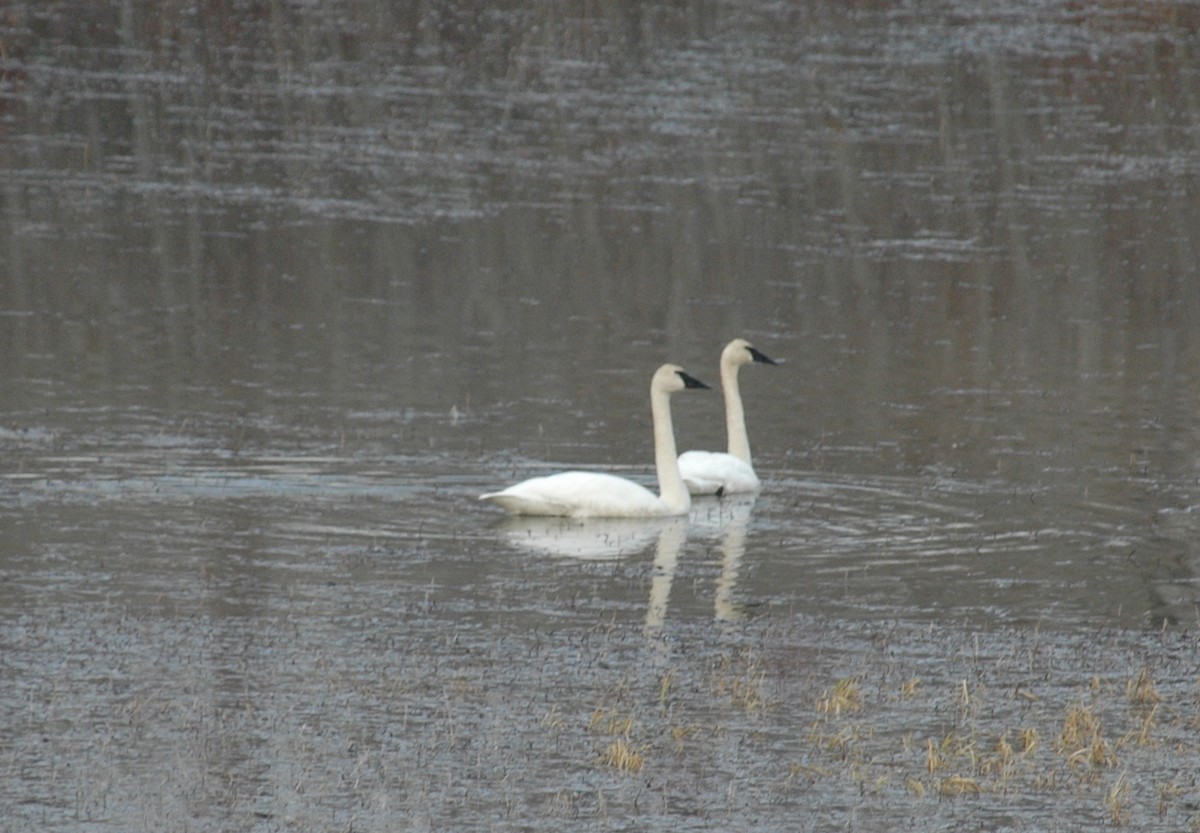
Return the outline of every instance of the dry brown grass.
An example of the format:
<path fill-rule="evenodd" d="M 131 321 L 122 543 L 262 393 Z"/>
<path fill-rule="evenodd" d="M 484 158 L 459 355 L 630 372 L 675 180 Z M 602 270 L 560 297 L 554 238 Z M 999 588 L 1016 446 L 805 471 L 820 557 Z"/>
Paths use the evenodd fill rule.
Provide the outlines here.
<path fill-rule="evenodd" d="M 1058 740 L 1060 748 L 1064 753 L 1070 754 L 1088 745 L 1099 732 L 1100 726 L 1098 719 L 1090 708 L 1082 705 L 1073 705 L 1068 708 Z"/>
<path fill-rule="evenodd" d="M 1137 675 L 1128 682 L 1126 689 L 1127 699 L 1133 706 L 1155 706 L 1161 702 L 1161 698 L 1157 692 L 1155 685 L 1148 668 L 1143 667 Z"/>
<path fill-rule="evenodd" d="M 1020 751 L 1027 756 L 1031 756 L 1036 753 L 1039 743 L 1039 733 L 1035 728 L 1027 727 L 1020 730 L 1018 734 L 1018 740 Z"/>
<path fill-rule="evenodd" d="M 736 661 L 727 656 L 722 658 L 713 686 L 716 693 L 728 697 L 733 707 L 746 711 L 756 711 L 767 708 L 767 701 L 764 691 L 766 674 L 758 657 L 751 657 Z"/>
<path fill-rule="evenodd" d="M 669 696 L 672 685 L 674 681 L 674 672 L 668 672 L 661 677 L 658 699 L 660 704 L 666 702 Z"/>
<path fill-rule="evenodd" d="M 819 778 L 827 777 L 832 773 L 828 769 L 817 766 L 804 764 L 792 763 L 789 767 L 788 782 L 800 777 L 813 781 Z"/>
<path fill-rule="evenodd" d="M 930 775 L 946 769 L 966 769 L 972 772 L 977 770 L 980 760 L 975 737 L 952 732 L 938 742 L 931 738 L 926 742 L 925 769 Z"/>
<path fill-rule="evenodd" d="M 976 779 L 964 776 L 955 775 L 942 780 L 939 786 L 939 793 L 945 796 L 957 796 L 983 793 L 983 788 Z"/>
<path fill-rule="evenodd" d="M 1017 753 L 1009 741 L 1007 732 L 998 738 L 993 748 L 992 754 L 982 757 L 979 767 L 980 774 L 994 778 L 1001 784 L 1006 783 L 1011 775 L 1017 758 Z"/>
<path fill-rule="evenodd" d="M 836 716 L 859 711 L 862 707 L 862 698 L 859 686 L 853 679 L 845 678 L 837 681 L 832 689 L 824 692 L 817 702 L 817 709 L 819 713 Z"/>
<path fill-rule="evenodd" d="M 1123 772 L 1106 792 L 1105 805 L 1109 815 L 1110 822 L 1115 826 L 1122 826 L 1128 823 L 1131 811 L 1128 807 L 1129 785 Z"/>
<path fill-rule="evenodd" d="M 604 764 L 621 772 L 634 773 L 641 771 L 645 763 L 644 752 L 634 747 L 623 737 L 618 737 L 609 744 L 602 754 L 601 759 Z"/>
<path fill-rule="evenodd" d="M 614 709 L 599 708 L 594 710 L 587 727 L 587 731 L 607 734 L 628 736 L 632 731 L 634 724 L 634 719 L 632 715 L 623 715 Z"/>
<path fill-rule="evenodd" d="M 1156 703 L 1146 711 L 1137 732 L 1133 734 L 1133 739 L 1136 744 L 1140 746 L 1148 745 L 1152 744 L 1151 733 L 1155 726 L 1156 722 L 1156 716 L 1159 710 L 1159 705 Z"/>
<path fill-rule="evenodd" d="M 635 727 L 635 722 L 632 714 L 623 714 L 615 709 L 599 708 L 593 711 L 587 727 L 588 732 L 615 736 L 601 752 L 600 759 L 602 764 L 621 772 L 632 773 L 641 771 L 645 762 L 645 748 L 634 745 L 630 740 Z"/>
<path fill-rule="evenodd" d="M 944 762 L 939 747 L 932 738 L 927 740 L 925 770 L 932 775 L 942 769 Z"/>
<path fill-rule="evenodd" d="M 903 675 L 891 683 L 892 697 L 865 697 L 870 674 L 833 678 L 811 702 L 815 710 L 806 739 L 807 750 L 798 762 L 783 763 L 780 778 L 793 789 L 842 781 L 855 785 L 860 795 L 885 794 L 898 787 L 914 799 L 970 801 L 976 796 L 1032 794 L 1086 796 L 1110 826 L 1133 826 L 1147 808 L 1161 807 L 1160 817 L 1179 816 L 1188 790 L 1159 779 L 1148 796 L 1146 781 L 1134 777 L 1138 760 L 1155 753 L 1154 746 L 1185 743 L 1182 732 L 1196 733 L 1190 715 L 1170 706 L 1146 668 L 1120 677 L 1082 677 L 1067 699 L 1050 687 L 1036 692 L 1015 688 L 1009 698 L 988 698 L 988 685 L 959 675 L 933 690 L 915 676 Z M 709 691 L 726 699 L 710 702 L 712 712 L 689 714 L 674 669 L 649 679 L 641 692 L 622 687 L 586 720 L 587 731 L 602 737 L 596 748 L 599 766 L 622 774 L 642 773 L 652 766 L 653 750 L 663 749 L 668 757 L 698 754 L 728 732 L 726 721 L 747 721 L 747 714 L 765 708 L 765 663 L 754 654 L 733 652 L 709 667 Z M 552 709 L 542 725 L 561 731 L 564 723 Z M 939 734 L 926 734 L 931 726 L 941 727 Z M 904 761 L 899 771 L 889 762 Z M 732 717 L 731 705 L 743 714 Z"/>
<path fill-rule="evenodd" d="M 860 764 L 864 759 L 863 747 L 873 735 L 873 729 L 857 721 L 838 726 L 836 732 L 824 732 L 827 725 L 824 721 L 818 720 L 811 727 L 806 739 L 809 744 L 817 755 L 826 756 L 839 763 L 854 766 Z"/>
<path fill-rule="evenodd" d="M 1100 720 L 1089 706 L 1075 705 L 1068 707 L 1058 741 L 1059 750 L 1065 756 L 1070 767 L 1075 770 L 1083 768 L 1103 768 L 1116 766 L 1118 761 L 1112 747 L 1102 735 Z"/>

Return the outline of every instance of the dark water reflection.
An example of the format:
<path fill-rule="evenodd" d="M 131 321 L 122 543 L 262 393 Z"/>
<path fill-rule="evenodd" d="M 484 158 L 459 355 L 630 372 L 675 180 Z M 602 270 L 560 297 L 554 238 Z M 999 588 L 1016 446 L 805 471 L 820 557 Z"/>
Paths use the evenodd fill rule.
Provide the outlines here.
<path fill-rule="evenodd" d="M 644 828 L 678 829 L 686 804 L 699 824 L 753 807 L 779 807 L 782 830 L 813 797 L 795 785 L 814 699 L 834 678 L 867 673 L 881 638 L 923 678 L 957 684 L 945 661 L 960 634 L 996 629 L 995 686 L 1031 628 L 1055 634 L 1047 668 L 1071 668 L 1057 704 L 1090 674 L 1114 680 L 1153 654 L 1183 687 L 1189 661 L 1141 642 L 1163 627 L 1186 642 L 1198 619 L 1200 317 L 1197 11 L 1189 5 L 754 3 L 417 5 L 346 1 L 316 4 L 11 3 L 0 22 L 0 583 L 6 688 L 8 816 L 45 828 L 193 819 L 221 829 L 320 824 L 388 828 L 396 815 L 433 828 L 449 800 L 471 830 L 500 812 L 555 822 L 645 809 L 634 782 L 595 763 L 610 738 L 592 723 L 596 712 L 638 712 L 647 746 L 673 767 L 647 769 L 655 802 Z M 476 494 L 563 465 L 650 476 L 647 383 L 654 366 L 671 359 L 713 383 L 720 346 L 738 334 L 787 363 L 742 373 L 762 493 L 755 502 L 699 502 L 688 522 L 627 526 L 503 521 Z M 857 783 L 815 779 L 824 823 L 893 829 L 890 810 L 955 827 L 955 805 L 911 799 L 894 770 L 866 810 Z M 702 761 L 652 738 L 692 729 L 645 713 L 674 674 L 687 720 L 727 726 Z M 720 398 L 695 396 L 674 408 L 681 448 L 721 446 Z M 745 697 L 747 681 L 768 679 L 775 701 L 805 704 L 762 717 Z M 1109 627 L 1135 631 L 1107 648 L 1108 667 L 1071 650 Z M 1079 799 L 1030 809 L 1032 824 L 1088 812 Z M 928 625 L 952 628 L 940 643 L 902 649 Z M 165 766 L 176 774 L 146 802 L 145 773 Z M 363 792 L 326 789 L 353 771 Z M 770 740 L 748 760 L 742 732 Z"/>

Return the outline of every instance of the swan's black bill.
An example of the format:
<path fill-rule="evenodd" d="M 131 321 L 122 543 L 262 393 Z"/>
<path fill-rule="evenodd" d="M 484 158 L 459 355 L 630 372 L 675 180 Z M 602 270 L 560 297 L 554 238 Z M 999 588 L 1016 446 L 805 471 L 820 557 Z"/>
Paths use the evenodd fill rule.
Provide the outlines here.
<path fill-rule="evenodd" d="M 687 389 L 711 389 L 710 386 L 682 371 L 676 371 Z"/>
<path fill-rule="evenodd" d="M 777 365 L 778 363 L 753 347 L 747 347 L 750 353 L 754 362 L 763 363 L 771 365 Z"/>

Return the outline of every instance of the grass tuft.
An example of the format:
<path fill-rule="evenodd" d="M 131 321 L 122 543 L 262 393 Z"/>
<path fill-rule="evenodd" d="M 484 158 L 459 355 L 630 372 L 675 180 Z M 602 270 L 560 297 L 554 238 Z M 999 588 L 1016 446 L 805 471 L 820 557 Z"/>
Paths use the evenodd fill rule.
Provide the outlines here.
<path fill-rule="evenodd" d="M 1122 826 L 1128 823 L 1130 816 L 1130 811 L 1127 805 L 1129 793 L 1129 785 L 1123 772 L 1107 791 L 1105 798 L 1105 806 L 1108 811 L 1110 821 L 1115 826 Z"/>
<path fill-rule="evenodd" d="M 1140 671 L 1127 685 L 1126 691 L 1129 702 L 1136 706 L 1155 706 L 1161 702 L 1161 698 L 1158 693 L 1148 668 L 1143 667 Z"/>
<path fill-rule="evenodd" d="M 853 679 L 844 678 L 837 681 L 833 689 L 825 691 L 817 703 L 817 710 L 824 714 L 831 714 L 835 716 L 845 713 L 857 712 L 862 706 L 861 692 L 858 685 Z"/>
<path fill-rule="evenodd" d="M 1020 750 L 1023 755 L 1030 756 L 1036 753 L 1039 743 L 1039 733 L 1035 728 L 1027 727 L 1021 730 L 1018 735 L 1018 741 Z"/>
<path fill-rule="evenodd" d="M 984 791 L 982 785 L 973 778 L 956 775 L 944 779 L 939 786 L 939 792 L 944 796 L 958 796 L 972 794 L 979 794 Z"/>
<path fill-rule="evenodd" d="M 645 761 L 643 752 L 635 748 L 623 737 L 618 737 L 610 743 L 602 754 L 602 762 L 606 765 L 621 772 L 634 773 L 641 771 Z"/>
<path fill-rule="evenodd" d="M 1068 707 L 1058 742 L 1060 752 L 1065 755 L 1072 769 L 1091 768 L 1101 768 L 1115 766 L 1118 762 L 1110 744 L 1103 738 L 1099 719 L 1089 707 L 1078 705 Z"/>
<path fill-rule="evenodd" d="M 623 716 L 614 709 L 599 708 L 594 710 L 587 726 L 587 731 L 613 735 L 620 735 L 628 737 L 632 731 L 635 722 L 630 714 Z"/>

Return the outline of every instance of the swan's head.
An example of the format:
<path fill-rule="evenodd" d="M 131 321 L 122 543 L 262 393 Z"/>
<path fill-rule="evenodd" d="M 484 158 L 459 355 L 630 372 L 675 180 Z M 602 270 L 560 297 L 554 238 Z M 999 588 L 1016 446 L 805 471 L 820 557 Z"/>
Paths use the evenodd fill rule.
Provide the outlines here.
<path fill-rule="evenodd" d="M 721 359 L 723 364 L 737 366 L 754 362 L 776 365 L 776 361 L 770 358 L 752 346 L 746 339 L 738 338 L 730 342 L 723 351 Z"/>
<path fill-rule="evenodd" d="M 710 389 L 710 386 L 689 375 L 679 365 L 665 364 L 658 369 L 654 375 L 651 386 L 652 390 L 658 390 L 668 393 L 672 393 L 687 389 Z"/>

